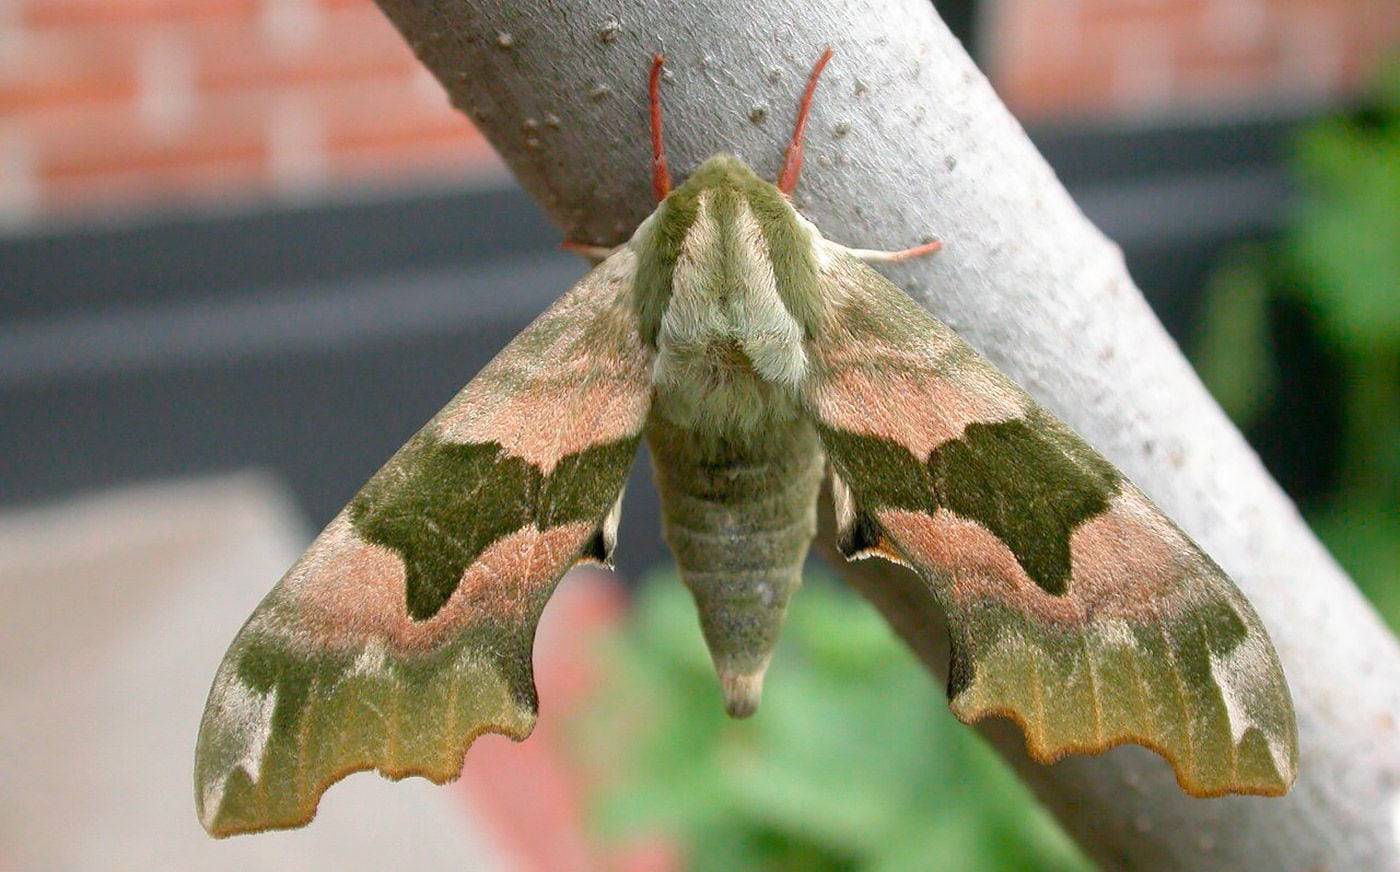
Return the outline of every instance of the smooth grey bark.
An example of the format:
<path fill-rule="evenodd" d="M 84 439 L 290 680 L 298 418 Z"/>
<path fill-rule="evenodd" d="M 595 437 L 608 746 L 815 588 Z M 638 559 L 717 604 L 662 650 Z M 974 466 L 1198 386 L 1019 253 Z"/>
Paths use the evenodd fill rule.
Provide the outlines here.
<path fill-rule="evenodd" d="M 651 210 L 644 78 L 652 51 L 665 51 L 669 75 L 664 88 L 668 157 L 678 179 L 717 150 L 737 153 L 770 179 L 776 174 L 804 76 L 824 45 L 837 52 L 818 91 L 796 205 L 832 239 L 866 248 L 904 248 L 935 234 L 947 244 L 942 255 L 888 269 L 888 274 L 1114 461 L 1228 570 L 1257 608 L 1279 651 L 1296 701 L 1301 741 L 1300 778 L 1288 797 L 1198 800 L 1180 792 L 1165 761 L 1137 747 L 1043 767 L 1026 760 L 1017 730 L 1002 721 L 982 729 L 1090 855 L 1106 867 L 1169 869 L 1400 869 L 1400 647 L 1310 532 L 1198 380 L 1129 279 L 1119 251 L 1087 221 L 926 0 L 693 0 L 677 3 L 654 0 L 377 0 L 459 106 L 479 125 L 526 188 L 572 240 L 616 244 Z M 940 616 L 923 610 L 900 569 L 867 563 L 850 566 L 849 575 L 939 678 L 946 674 L 947 643 Z"/>

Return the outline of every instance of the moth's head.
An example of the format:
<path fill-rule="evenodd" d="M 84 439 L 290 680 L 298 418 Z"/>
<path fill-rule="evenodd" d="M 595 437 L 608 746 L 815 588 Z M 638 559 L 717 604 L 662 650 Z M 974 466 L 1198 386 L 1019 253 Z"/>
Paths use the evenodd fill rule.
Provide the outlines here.
<path fill-rule="evenodd" d="M 813 296 L 820 233 L 800 216 L 778 186 L 762 178 L 738 157 L 721 153 L 708 159 L 682 184 L 669 192 L 652 215 L 639 227 L 630 244 L 637 255 L 634 294 L 643 338 L 653 345 L 675 281 L 687 276 L 692 286 L 703 287 L 717 299 L 730 295 L 729 283 L 768 272 L 785 307 L 807 333 L 817 321 L 817 303 Z"/>
<path fill-rule="evenodd" d="M 692 196 L 704 190 L 717 189 L 737 191 L 749 190 L 756 185 L 764 185 L 771 188 L 775 196 L 782 196 L 776 187 L 760 177 L 740 158 L 732 154 L 720 153 L 712 156 L 699 165 L 682 185 L 670 192 L 668 198 L 684 192 Z"/>
<path fill-rule="evenodd" d="M 683 241 L 690 236 L 689 250 L 697 254 L 716 243 L 716 233 L 728 234 L 736 220 L 745 224 L 755 220 L 767 234 L 773 223 L 792 224 L 799 218 L 785 194 L 774 184 L 759 176 L 740 157 L 722 153 L 708 158 L 679 186 L 670 191 L 661 202 L 648 223 L 652 224 L 653 240 L 664 243 L 669 240 Z"/>
<path fill-rule="evenodd" d="M 817 318 L 817 304 L 811 299 L 819 233 L 797 213 L 787 198 L 796 186 L 802 162 L 802 143 L 807 117 L 819 75 L 832 55 L 828 48 L 813 67 L 798 107 L 797 118 L 779 175 L 773 183 L 761 178 L 738 156 L 718 153 L 705 161 L 679 186 L 673 189 L 663 149 L 659 89 L 663 57 L 655 54 L 650 77 L 650 92 L 653 188 L 660 205 L 636 230 L 629 244 L 637 256 L 634 292 L 643 339 L 654 346 L 660 322 L 670 298 L 678 262 L 689 264 L 689 275 L 704 275 L 709 280 L 728 276 L 761 274 L 770 270 L 781 302 L 804 331 L 810 332 Z M 714 290 L 722 296 L 725 290 L 721 282 Z"/>

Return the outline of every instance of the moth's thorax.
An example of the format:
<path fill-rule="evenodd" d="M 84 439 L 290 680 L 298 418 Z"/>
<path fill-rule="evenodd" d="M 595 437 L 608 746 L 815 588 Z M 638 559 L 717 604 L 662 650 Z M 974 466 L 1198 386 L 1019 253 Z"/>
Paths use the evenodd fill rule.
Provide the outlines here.
<path fill-rule="evenodd" d="M 707 160 L 683 185 L 674 190 L 638 230 L 631 243 L 639 255 L 635 291 L 643 338 L 656 348 L 655 378 L 658 412 L 679 425 L 723 429 L 756 429 L 772 419 L 785 420 L 796 414 L 795 390 L 808 368 L 804 344 L 818 322 L 821 303 L 815 287 L 821 237 L 773 185 L 759 178 L 738 158 L 722 155 Z"/>

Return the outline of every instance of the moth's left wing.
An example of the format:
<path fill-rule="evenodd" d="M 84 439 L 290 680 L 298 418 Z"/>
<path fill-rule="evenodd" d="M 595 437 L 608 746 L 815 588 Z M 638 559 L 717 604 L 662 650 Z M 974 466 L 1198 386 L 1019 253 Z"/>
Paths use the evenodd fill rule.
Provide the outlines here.
<path fill-rule="evenodd" d="M 561 575 L 580 559 L 607 559 L 615 532 L 620 494 L 651 399 L 650 353 L 641 345 L 629 296 L 633 254 L 625 248 L 594 269 L 509 345 L 369 481 L 259 606 L 236 638 L 218 670 L 200 728 L 195 768 L 197 810 L 206 829 L 217 836 L 303 824 L 311 819 L 322 791 L 348 773 L 373 767 L 393 779 L 418 774 L 440 783 L 456 777 L 469 742 L 487 730 L 523 739 L 533 727 L 536 709 L 530 652 L 540 612 Z"/>
<path fill-rule="evenodd" d="M 1283 794 L 1293 781 L 1297 760 L 1295 716 L 1278 659 L 1256 614 L 1223 571 L 1106 460 L 879 274 L 832 245 L 820 278 L 828 317 L 809 345 L 810 369 L 803 400 L 818 426 L 832 469 L 842 550 L 848 557 L 883 556 L 914 568 L 948 616 L 952 641 L 950 706 L 968 724 L 990 714 L 1011 717 L 1023 726 L 1031 755 L 1046 763 L 1069 753 L 1095 753 L 1126 741 L 1146 745 L 1169 759 L 1183 788 L 1194 795 Z"/>

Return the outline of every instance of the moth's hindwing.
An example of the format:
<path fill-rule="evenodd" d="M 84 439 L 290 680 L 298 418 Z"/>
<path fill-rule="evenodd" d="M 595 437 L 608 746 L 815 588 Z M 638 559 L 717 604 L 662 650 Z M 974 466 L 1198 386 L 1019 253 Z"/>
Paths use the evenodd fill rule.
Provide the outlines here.
<path fill-rule="evenodd" d="M 813 368 L 803 393 L 833 467 L 841 547 L 852 558 L 878 554 L 914 567 L 948 615 L 953 645 L 949 704 L 965 723 L 996 714 L 1020 722 L 1032 756 L 1046 763 L 1069 753 L 1094 753 L 1128 741 L 1152 747 L 1173 763 L 1180 785 L 1193 795 L 1284 794 L 1294 779 L 1297 757 L 1295 718 L 1280 664 L 1257 616 L 1223 571 L 1108 463 L 948 330 L 870 268 L 837 251 L 821 276 L 829 309 L 826 325 L 811 342 Z"/>
<path fill-rule="evenodd" d="M 596 268 L 518 337 L 369 481 L 260 605 L 236 638 L 217 673 L 199 733 L 195 769 L 197 809 L 206 829 L 218 836 L 307 823 L 326 787 L 350 772 L 374 768 L 392 779 L 418 774 L 440 783 L 456 777 L 470 741 L 488 730 L 522 739 L 532 730 L 536 709 L 530 652 L 538 617 L 561 574 L 581 559 L 607 559 L 616 527 L 616 506 L 650 402 L 650 358 L 637 337 L 635 317 L 624 296 L 632 277 L 632 253 L 626 249 Z"/>

